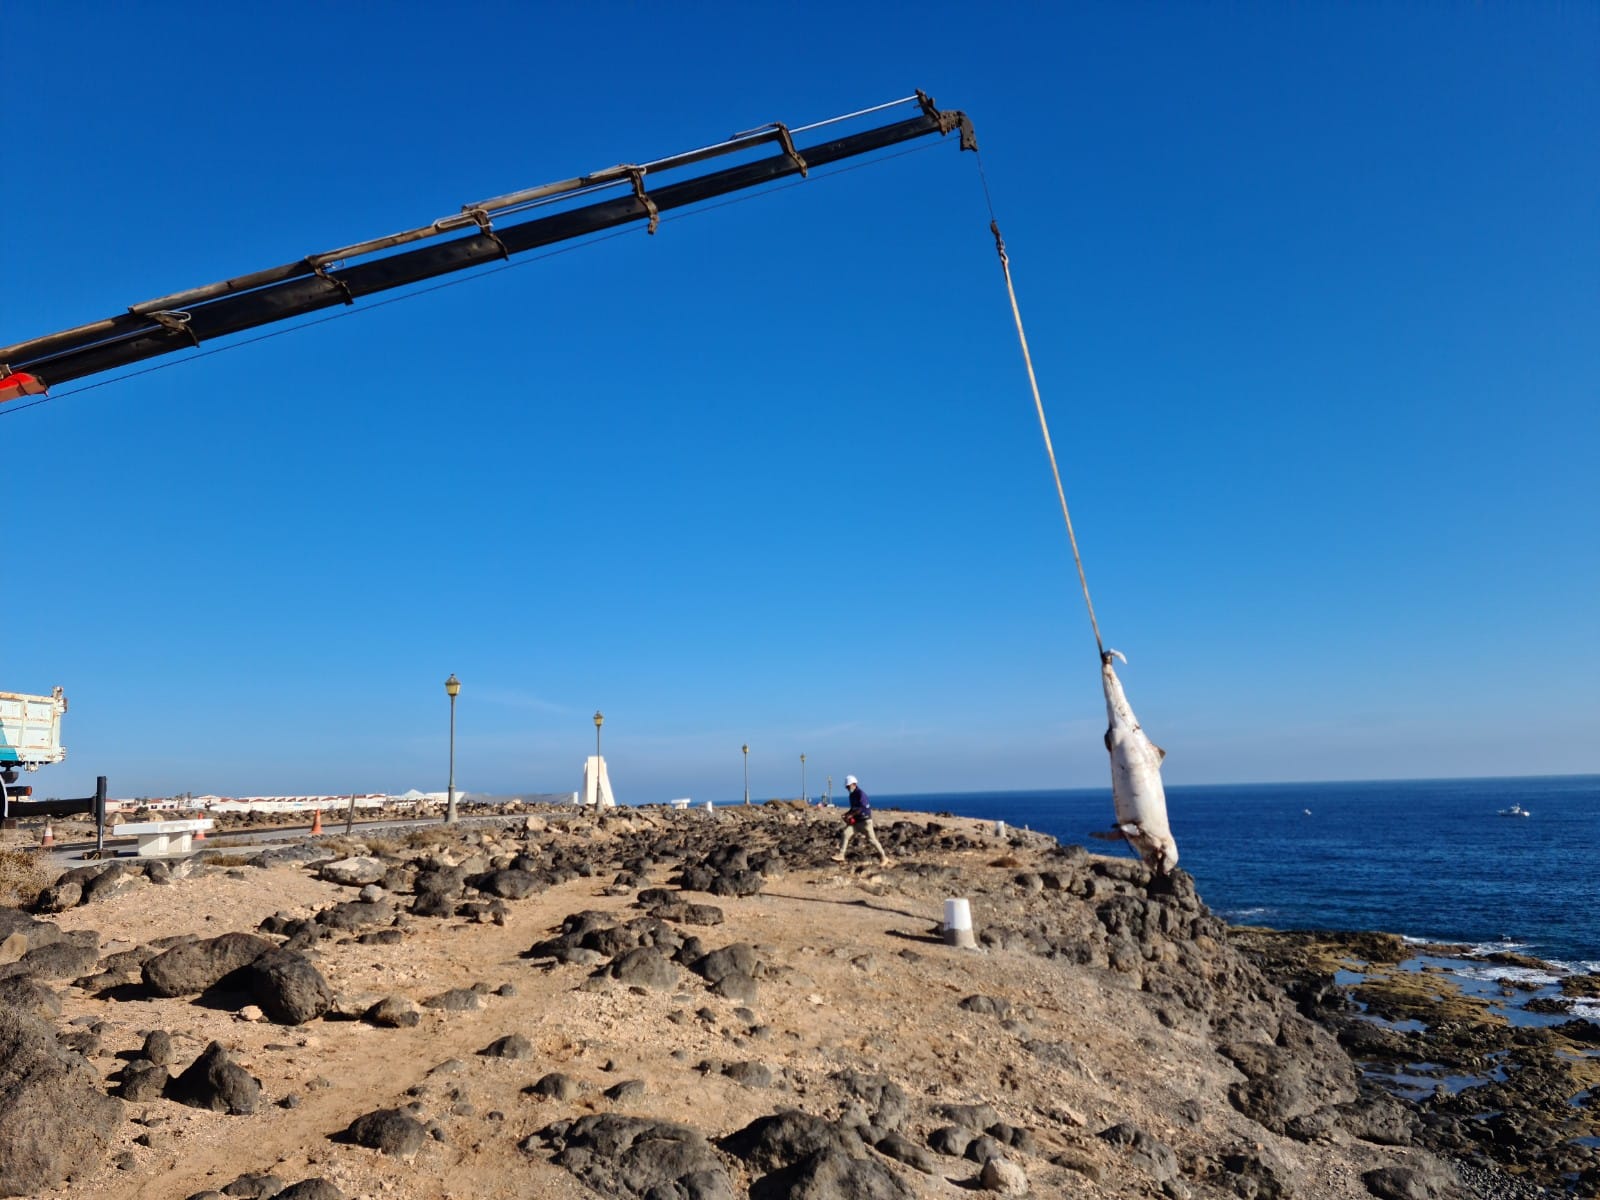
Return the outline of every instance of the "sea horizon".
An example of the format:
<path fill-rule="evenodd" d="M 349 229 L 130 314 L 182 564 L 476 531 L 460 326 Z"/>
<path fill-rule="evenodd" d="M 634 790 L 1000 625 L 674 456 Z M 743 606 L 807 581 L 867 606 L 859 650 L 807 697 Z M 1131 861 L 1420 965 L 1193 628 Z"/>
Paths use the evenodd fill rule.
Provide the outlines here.
<path fill-rule="evenodd" d="M 1600 893 L 1591 859 L 1600 844 L 1600 773 L 1307 782 L 1173 785 L 1167 788 L 1169 817 L 1184 868 L 1209 906 L 1227 920 L 1282 928 L 1381 931 L 1421 941 L 1528 954 L 1580 972 L 1600 971 Z M 871 798 L 886 822 L 895 808 L 1007 822 L 1103 853 L 1132 855 L 1124 843 L 1092 840 L 1091 834 L 1111 830 L 1113 817 L 1109 784 L 1105 787 L 933 793 L 880 793 Z M 1229 799 L 1249 801 L 1243 810 L 1226 805 Z M 1513 805 L 1529 815 L 1512 816 Z"/>

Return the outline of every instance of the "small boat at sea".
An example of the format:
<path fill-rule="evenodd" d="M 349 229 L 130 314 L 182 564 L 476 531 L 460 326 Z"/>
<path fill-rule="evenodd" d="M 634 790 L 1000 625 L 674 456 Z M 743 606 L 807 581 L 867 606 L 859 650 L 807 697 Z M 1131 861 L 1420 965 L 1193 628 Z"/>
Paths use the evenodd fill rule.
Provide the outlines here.
<path fill-rule="evenodd" d="M 1531 817 L 1531 811 L 1524 809 L 1520 804 L 1514 803 L 1508 808 L 1499 810 L 1498 815 L 1508 817 Z"/>

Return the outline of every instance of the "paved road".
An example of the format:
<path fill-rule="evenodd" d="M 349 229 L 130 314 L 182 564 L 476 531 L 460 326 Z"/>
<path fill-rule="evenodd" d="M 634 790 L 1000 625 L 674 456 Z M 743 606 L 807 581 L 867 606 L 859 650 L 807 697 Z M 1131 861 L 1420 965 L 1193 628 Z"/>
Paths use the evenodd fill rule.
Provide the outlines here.
<path fill-rule="evenodd" d="M 293 843 L 308 840 L 312 826 L 308 824 L 231 830 L 212 832 L 204 842 L 195 843 L 195 852 L 252 844 Z M 376 832 L 399 832 L 431 827 L 442 823 L 439 817 L 422 818 L 382 818 L 375 820 L 355 820 L 351 835 L 360 836 Z M 58 841 L 49 854 L 51 865 L 64 869 L 86 865 L 97 845 L 93 839 L 69 842 Z M 528 813 L 462 817 L 458 822 L 461 826 L 502 825 L 523 820 Z M 107 836 L 105 840 L 106 857 L 133 857 L 137 839 L 131 837 L 115 838 Z M 337 820 L 323 819 L 323 835 L 342 835 L 346 828 L 342 817 Z M 547 820 L 553 814 L 541 813 Z"/>

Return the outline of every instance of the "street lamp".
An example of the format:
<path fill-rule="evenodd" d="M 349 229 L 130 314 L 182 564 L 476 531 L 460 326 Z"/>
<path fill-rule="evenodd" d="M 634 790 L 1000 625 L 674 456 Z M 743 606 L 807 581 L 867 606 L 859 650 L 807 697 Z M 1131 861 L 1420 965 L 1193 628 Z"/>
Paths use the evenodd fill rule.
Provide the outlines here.
<path fill-rule="evenodd" d="M 604 718 L 602 713 L 597 710 L 593 718 L 594 723 L 596 730 L 596 755 L 597 761 L 601 756 L 601 729 Z"/>
<path fill-rule="evenodd" d="M 742 748 L 744 768 L 744 804 L 748 806 L 750 803 L 750 797 L 748 777 L 748 753 L 749 749 L 748 744 L 743 744 Z"/>
<path fill-rule="evenodd" d="M 453 672 L 445 682 L 445 689 L 449 698 L 450 706 L 449 771 L 446 815 L 444 819 L 446 823 L 454 823 L 457 819 L 457 814 L 454 781 L 454 759 L 455 713 L 456 698 L 460 690 L 460 682 Z"/>
<path fill-rule="evenodd" d="M 808 804 L 806 782 L 806 757 L 804 753 L 800 753 L 800 761 L 802 768 L 802 802 Z"/>

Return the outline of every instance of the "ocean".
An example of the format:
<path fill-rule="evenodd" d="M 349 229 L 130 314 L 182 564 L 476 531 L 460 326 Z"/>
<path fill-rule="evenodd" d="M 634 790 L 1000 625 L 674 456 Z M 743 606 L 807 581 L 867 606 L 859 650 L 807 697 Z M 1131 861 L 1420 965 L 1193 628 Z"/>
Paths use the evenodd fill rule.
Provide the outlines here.
<path fill-rule="evenodd" d="M 1600 972 L 1600 775 L 1580 776 L 1168 787 L 1169 818 L 1182 861 L 1212 911 L 1232 922 L 1292 929 L 1379 930 L 1428 941 L 1469 944 L 1479 951 L 1510 950 L 1551 961 L 1573 972 Z M 1130 854 L 1126 845 L 1092 840 L 1089 833 L 1109 829 L 1113 818 L 1109 784 L 1097 789 L 871 796 L 885 822 L 894 808 L 1006 821 L 1105 853 Z M 1516 804 L 1530 816 L 1499 815 Z"/>

